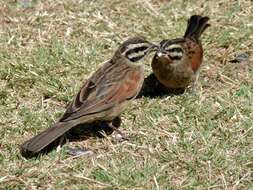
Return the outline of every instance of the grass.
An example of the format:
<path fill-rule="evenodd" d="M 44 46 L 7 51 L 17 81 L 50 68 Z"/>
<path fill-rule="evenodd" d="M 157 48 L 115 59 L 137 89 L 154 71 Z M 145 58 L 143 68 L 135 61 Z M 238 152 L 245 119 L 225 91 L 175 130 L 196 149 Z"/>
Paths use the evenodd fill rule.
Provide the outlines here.
<path fill-rule="evenodd" d="M 114 0 L 94 1 L 75 0 L 59 1 L 47 0 L 43 1 L 35 0 L 2 1 L 0 3 L 0 148 L 0 189 L 162 189 L 253 189 L 253 179 L 253 94 L 253 52 L 252 1 L 247 0 L 235 1 L 226 0 L 222 1 L 147 0 L 129 1 Z M 131 138 L 129 142 L 117 143 L 111 135 L 104 139 L 91 138 L 86 141 L 69 143 L 67 146 L 89 148 L 95 153 L 91 156 L 73 158 L 66 153 L 66 145 L 58 152 L 54 151 L 37 159 L 26 160 L 19 154 L 19 145 L 42 130 L 52 125 L 63 113 L 67 104 L 79 89 L 83 81 L 105 61 L 109 59 L 120 43 L 128 37 L 141 35 L 152 41 L 181 36 L 185 29 L 187 17 L 195 13 L 207 15 L 211 18 L 211 27 L 204 33 L 202 40 L 205 51 L 204 60 L 196 93 L 158 98 L 150 98 L 144 97 L 134 101 L 127 109 L 122 116 L 123 123 L 120 128 Z M 251 56 L 248 62 L 234 63 L 230 62 L 237 54 L 246 53 Z M 145 60 L 147 77 L 151 72 L 150 57 Z"/>

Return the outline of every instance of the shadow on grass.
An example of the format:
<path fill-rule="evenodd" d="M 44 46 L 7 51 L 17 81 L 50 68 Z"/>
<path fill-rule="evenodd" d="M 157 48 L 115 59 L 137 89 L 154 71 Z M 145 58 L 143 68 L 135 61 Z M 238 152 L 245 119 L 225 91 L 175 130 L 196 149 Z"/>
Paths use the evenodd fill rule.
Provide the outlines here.
<path fill-rule="evenodd" d="M 59 144 L 63 145 L 67 143 L 68 142 L 83 141 L 88 139 L 91 137 L 104 138 L 106 134 L 107 135 L 111 135 L 112 134 L 114 130 L 110 127 L 108 123 L 104 121 L 100 122 L 96 122 L 89 124 L 81 124 L 74 127 L 62 136 L 57 139 L 44 148 L 43 150 L 37 153 L 33 153 L 22 149 L 20 150 L 22 156 L 28 159 L 41 156 L 48 153 L 55 149 Z M 121 120 L 118 116 L 112 122 L 112 124 L 115 128 L 119 128 L 121 124 Z"/>
<path fill-rule="evenodd" d="M 70 141 L 70 142 L 77 141 L 83 141 L 88 139 L 91 137 L 95 137 L 102 138 L 113 133 L 113 129 L 109 126 L 107 122 L 93 122 L 95 123 L 87 124 L 82 124 L 74 127 L 65 134 L 57 139 L 46 147 L 41 151 L 40 152 L 35 154 L 31 152 L 25 151 L 21 149 L 21 155 L 25 157 L 25 158 L 29 158 L 38 157 L 39 155 L 46 154 L 50 152 L 56 148 L 59 144 L 63 145 Z M 154 75 L 155 74 L 150 74 L 144 81 L 143 86 L 139 94 L 136 98 L 148 97 L 149 98 L 157 98 L 161 97 L 179 95 L 183 93 L 184 93 L 185 89 L 167 89 L 158 81 Z M 121 124 L 121 119 L 118 117 L 112 121 L 113 126 L 117 128 L 119 128 Z"/>
<path fill-rule="evenodd" d="M 184 93 L 185 89 L 168 89 L 158 81 L 154 74 L 153 73 L 146 77 L 145 79 L 142 88 L 140 92 L 136 98 L 138 98 L 136 99 L 144 97 L 153 98 L 159 98 L 167 96 L 172 96 L 179 95 Z"/>

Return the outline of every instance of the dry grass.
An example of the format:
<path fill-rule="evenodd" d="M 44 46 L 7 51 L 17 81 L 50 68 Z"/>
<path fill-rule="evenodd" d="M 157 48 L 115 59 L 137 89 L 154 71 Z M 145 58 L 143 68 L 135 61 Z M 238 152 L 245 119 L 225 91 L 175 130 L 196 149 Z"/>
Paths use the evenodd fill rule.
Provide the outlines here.
<path fill-rule="evenodd" d="M 253 16 L 252 12 L 253 4 L 250 0 L 233 1 L 229 0 L 206 1 L 180 0 L 163 1 L 153 0 L 131 0 L 127 1 L 115 0 L 68 0 L 63 2 L 58 0 L 32 1 L 27 0 L 13 1 L 1 1 L 0 2 L 0 144 L 0 189 L 146 189 L 253 189 L 253 120 L 253 81 Z M 121 128 L 130 138 L 129 142 L 118 143 L 110 136 L 104 139 L 91 138 L 87 141 L 71 143 L 67 145 L 89 148 L 95 153 L 91 156 L 75 158 L 66 155 L 65 147 L 59 152 L 54 151 L 38 159 L 26 160 L 20 156 L 18 147 L 25 140 L 51 125 L 63 113 L 65 106 L 72 98 L 84 80 L 103 62 L 109 58 L 122 40 L 132 36 L 141 35 L 152 41 L 159 41 L 165 38 L 173 38 L 182 35 L 185 29 L 186 21 L 189 16 L 198 13 L 211 17 L 211 26 L 203 36 L 203 45 L 205 49 L 205 58 L 196 94 L 187 94 L 157 98 L 141 98 L 133 102 L 122 116 L 123 124 Z M 228 62 L 240 53 L 246 53 L 251 56 L 248 62 L 234 63 Z M 147 76 L 151 71 L 148 58 L 145 63 Z"/>

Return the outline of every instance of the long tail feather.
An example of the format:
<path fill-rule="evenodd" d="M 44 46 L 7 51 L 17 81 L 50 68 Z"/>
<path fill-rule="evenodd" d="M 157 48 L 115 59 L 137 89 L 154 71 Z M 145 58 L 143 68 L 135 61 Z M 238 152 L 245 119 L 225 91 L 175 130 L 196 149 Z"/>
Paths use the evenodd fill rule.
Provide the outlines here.
<path fill-rule="evenodd" d="M 206 31 L 204 30 L 210 26 L 208 23 L 207 23 L 209 19 L 208 17 L 204 17 L 197 15 L 193 15 L 188 21 L 188 23 L 186 31 L 184 35 L 185 38 L 189 38 L 198 41 L 198 40 L 203 32 Z"/>
<path fill-rule="evenodd" d="M 54 125 L 54 126 L 47 129 L 41 133 L 27 141 L 22 144 L 20 148 L 21 148 L 21 154 L 26 157 L 28 157 L 32 155 L 35 155 L 39 153 L 45 148 L 56 140 L 63 135 L 73 127 L 74 127 L 73 123 L 71 122 L 59 122 Z"/>

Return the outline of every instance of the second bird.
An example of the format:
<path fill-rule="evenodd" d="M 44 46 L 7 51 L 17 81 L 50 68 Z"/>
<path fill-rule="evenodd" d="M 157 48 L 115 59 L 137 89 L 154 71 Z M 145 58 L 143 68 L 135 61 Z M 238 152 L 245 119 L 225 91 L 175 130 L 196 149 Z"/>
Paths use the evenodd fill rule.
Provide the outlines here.
<path fill-rule="evenodd" d="M 199 68 L 202 62 L 203 56 L 203 51 L 201 43 L 199 39 L 201 35 L 210 25 L 207 23 L 209 19 L 208 17 L 204 17 L 197 15 L 193 15 L 188 21 L 187 28 L 183 38 L 179 38 L 171 40 L 164 40 L 160 42 L 160 46 L 159 50 L 154 57 L 152 61 L 152 67 L 154 74 L 160 83 L 162 83 L 166 88 L 173 89 L 185 88 L 189 86 L 193 81 L 193 89 L 195 86 L 195 82 L 197 81 Z"/>

